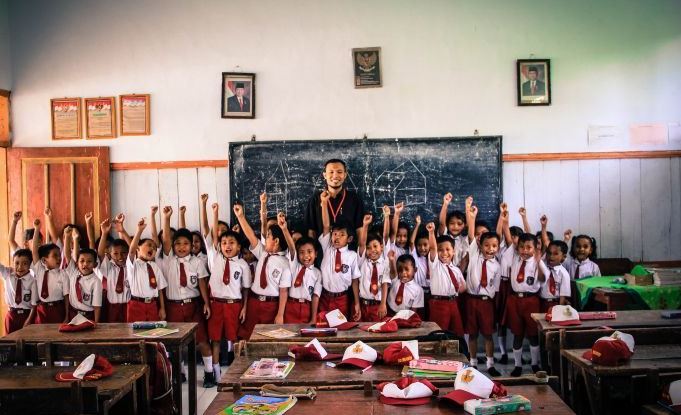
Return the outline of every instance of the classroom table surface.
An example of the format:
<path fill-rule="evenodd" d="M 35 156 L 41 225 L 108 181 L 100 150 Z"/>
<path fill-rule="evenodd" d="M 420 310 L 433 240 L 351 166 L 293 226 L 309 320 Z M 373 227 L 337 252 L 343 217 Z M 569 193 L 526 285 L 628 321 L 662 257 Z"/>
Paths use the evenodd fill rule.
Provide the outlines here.
<path fill-rule="evenodd" d="M 132 323 L 99 323 L 94 329 L 80 332 L 59 332 L 60 324 L 33 324 L 0 338 L 0 342 L 14 342 L 20 339 L 27 343 L 60 342 L 90 342 L 133 341 L 137 342 L 141 340 L 152 341 L 161 341 L 165 344 L 176 344 L 185 341 L 196 329 L 197 323 L 168 323 L 167 329 L 178 329 L 178 332 L 155 338 L 147 338 L 134 335 L 145 330 L 133 330 Z"/>
<path fill-rule="evenodd" d="M 342 391 L 318 391 L 316 399 L 312 400 L 305 400 L 301 399 L 286 413 L 294 415 L 318 415 L 330 410 L 337 414 L 363 415 L 368 414 L 407 414 L 411 415 L 432 414 L 465 414 L 463 409 L 448 401 L 442 401 L 437 398 L 432 399 L 429 404 L 417 406 L 399 406 L 382 404 L 378 399 L 378 393 L 375 389 L 370 396 L 366 396 L 362 390 L 344 390 Z M 566 415 L 574 413 L 548 385 L 531 385 L 527 386 L 507 386 L 506 388 L 509 394 L 521 394 L 531 401 L 532 410 L 528 412 L 516 412 L 520 414 L 535 414 Z M 211 415 L 217 414 L 233 403 L 236 399 L 232 393 L 224 392 L 219 392 L 204 414 Z M 439 389 L 439 395 L 442 396 L 453 390 L 452 388 Z"/>
<path fill-rule="evenodd" d="M 364 331 L 358 328 L 360 326 L 370 325 L 375 323 L 367 322 L 360 322 L 358 327 L 348 330 L 338 330 L 336 336 L 318 337 L 320 341 L 329 342 L 354 342 L 360 340 L 364 342 L 413 340 L 415 337 L 428 335 L 431 332 L 440 330 L 439 326 L 433 322 L 423 322 L 421 326 L 417 328 L 400 328 L 398 331 L 390 333 L 375 333 Z M 315 337 L 304 337 L 299 334 L 301 328 L 310 328 L 314 326 L 307 324 L 257 324 L 248 342 L 293 342 L 310 341 Z M 295 333 L 297 336 L 281 339 L 265 336 L 260 333 L 277 329 L 285 329 Z"/>
<path fill-rule="evenodd" d="M 530 316 L 536 321 L 541 332 L 558 330 L 562 329 L 573 330 L 581 330 L 597 328 L 604 326 L 616 329 L 630 327 L 652 327 L 681 326 L 681 319 L 666 319 L 661 317 L 662 310 L 625 310 L 621 311 L 616 311 L 617 317 L 614 319 L 586 320 L 582 321 L 580 325 L 570 326 L 563 326 L 554 324 L 545 320 L 545 313 L 534 313 Z"/>
<path fill-rule="evenodd" d="M 623 364 L 616 366 L 607 366 L 595 364 L 581 356 L 589 349 L 567 349 L 561 351 L 562 355 L 571 363 L 585 369 L 596 376 L 618 376 L 631 375 L 639 373 L 646 373 L 652 370 L 657 370 L 660 372 L 665 372 L 681 370 L 681 345 L 667 344 L 663 345 L 645 345 L 635 346 L 634 353 L 630 360 Z"/>
<path fill-rule="evenodd" d="M 260 386 L 269 383 L 284 386 L 347 385 L 361 385 L 366 382 L 379 383 L 385 381 L 392 381 L 400 378 L 403 365 L 391 365 L 377 364 L 363 373 L 361 369 L 355 366 L 347 366 L 331 367 L 322 361 L 295 361 L 295 365 L 285 379 L 244 379 L 241 375 L 259 358 L 249 358 L 241 355 L 235 359 L 221 378 L 218 384 L 219 390 L 229 389 L 236 385 Z M 431 356 L 436 359 L 453 360 L 467 362 L 466 357 L 461 354 L 456 355 Z M 290 358 L 280 358 L 280 360 L 293 360 Z M 453 379 L 446 382 L 452 383 Z"/>

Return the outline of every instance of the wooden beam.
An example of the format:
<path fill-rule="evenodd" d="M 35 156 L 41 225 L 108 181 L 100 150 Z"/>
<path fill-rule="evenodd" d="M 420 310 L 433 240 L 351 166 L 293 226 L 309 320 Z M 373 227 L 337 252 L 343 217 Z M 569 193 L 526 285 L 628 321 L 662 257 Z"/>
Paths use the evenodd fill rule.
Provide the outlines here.
<path fill-rule="evenodd" d="M 131 170 L 159 169 L 199 168 L 202 167 L 228 167 L 228 160 L 197 160 L 195 161 L 179 161 L 157 162 L 133 162 L 111 163 L 110 166 L 110 170 L 114 171 Z"/>
<path fill-rule="evenodd" d="M 681 157 L 681 150 L 669 150 L 665 151 L 629 151 L 607 152 L 582 152 L 560 153 L 542 153 L 520 154 L 504 154 L 502 158 L 504 162 L 537 161 L 568 160 L 621 159 L 634 159 L 657 158 L 666 158 Z"/>

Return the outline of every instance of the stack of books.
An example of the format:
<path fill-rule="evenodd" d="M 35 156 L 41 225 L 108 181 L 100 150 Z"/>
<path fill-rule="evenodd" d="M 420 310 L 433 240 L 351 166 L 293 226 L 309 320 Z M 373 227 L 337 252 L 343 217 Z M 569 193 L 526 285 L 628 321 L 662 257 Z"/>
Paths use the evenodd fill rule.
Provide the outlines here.
<path fill-rule="evenodd" d="M 253 362 L 249 368 L 244 373 L 241 377 L 243 379 L 284 379 L 291 371 L 295 365 L 295 361 L 279 361 L 278 359 L 268 358 L 264 358 Z"/>
<path fill-rule="evenodd" d="M 410 361 L 408 366 L 404 366 L 402 372 L 402 376 L 419 378 L 444 380 L 451 379 L 455 379 L 457 372 L 465 367 L 464 363 L 457 361 L 427 359 L 429 358 L 424 358 Z"/>
<path fill-rule="evenodd" d="M 296 397 L 279 398 L 267 397 L 263 397 L 255 395 L 245 395 L 233 404 L 221 411 L 218 415 L 282 415 L 298 402 Z"/>
<path fill-rule="evenodd" d="M 681 268 L 653 268 L 653 281 L 654 285 L 659 286 L 677 286 L 681 285 Z"/>

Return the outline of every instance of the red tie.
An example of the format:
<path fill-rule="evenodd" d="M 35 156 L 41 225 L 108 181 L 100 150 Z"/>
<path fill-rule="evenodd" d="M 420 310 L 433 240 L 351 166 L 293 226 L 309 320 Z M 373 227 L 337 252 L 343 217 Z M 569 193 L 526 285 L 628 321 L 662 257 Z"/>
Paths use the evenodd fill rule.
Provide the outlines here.
<path fill-rule="evenodd" d="M 550 268 L 549 283 L 549 290 L 551 294 L 555 296 L 556 292 L 556 282 L 553 276 L 553 270 L 554 269 Z"/>
<path fill-rule="evenodd" d="M 526 262 L 527 261 L 523 260 L 517 275 L 517 282 L 519 283 L 523 283 L 525 279 L 525 268 Z"/>
<path fill-rule="evenodd" d="M 43 299 L 47 299 L 49 296 L 48 282 L 49 270 L 46 270 L 44 274 L 43 279 L 40 297 Z"/>
<path fill-rule="evenodd" d="M 105 293 L 107 290 L 107 279 L 106 275 L 103 275 L 102 278 L 102 289 Z"/>
<path fill-rule="evenodd" d="M 121 267 L 119 267 L 119 272 L 117 277 L 115 289 L 116 293 L 120 294 L 123 293 L 124 287 L 124 269 L 121 265 Z"/>
<path fill-rule="evenodd" d="M 429 258 L 426 258 L 426 279 L 429 280 L 430 280 L 430 273 L 429 262 Z"/>
<path fill-rule="evenodd" d="M 404 285 L 406 285 L 400 282 L 400 285 L 397 292 L 396 296 L 395 301 L 397 305 L 401 305 L 403 301 Z"/>
<path fill-rule="evenodd" d="M 183 261 L 179 263 L 180 279 L 180 285 L 183 287 L 187 287 L 187 277 Z"/>
<path fill-rule="evenodd" d="M 378 275 L 377 264 L 374 262 L 372 265 L 371 283 L 370 287 L 370 291 L 373 295 L 377 295 L 378 291 Z"/>
<path fill-rule="evenodd" d="M 483 259 L 481 274 L 481 280 L 480 284 L 481 288 L 487 288 L 487 282 L 488 284 L 487 277 L 487 268 L 486 264 L 487 260 Z"/>
<path fill-rule="evenodd" d="M 147 263 L 147 270 L 149 279 L 149 283 L 151 288 L 156 289 L 157 287 L 157 282 L 155 274 L 151 264 Z"/>
<path fill-rule="evenodd" d="M 225 257 L 226 261 L 223 273 L 222 281 L 224 285 L 229 285 L 230 281 L 230 274 L 231 276 L 230 268 L 229 259 Z"/>
<path fill-rule="evenodd" d="M 302 285 L 304 276 L 306 271 L 306 267 L 302 266 L 297 275 L 294 283 L 294 287 L 299 287 Z"/>
<path fill-rule="evenodd" d="M 17 279 L 15 297 L 15 303 L 18 307 L 22 301 L 22 278 L 18 277 Z"/>
<path fill-rule="evenodd" d="M 81 275 L 78 275 L 75 284 L 76 293 L 78 301 L 82 303 L 83 299 L 82 291 L 82 287 L 80 283 L 80 281 L 82 277 Z"/>
<path fill-rule="evenodd" d="M 271 255 L 269 253 L 263 262 L 261 269 L 260 278 L 260 287 L 264 290 L 267 286 L 267 278 L 266 267 L 268 262 Z"/>
<path fill-rule="evenodd" d="M 335 272 L 339 273 L 342 269 L 341 254 L 340 250 L 336 250 L 335 259 Z"/>
<path fill-rule="evenodd" d="M 449 276 L 453 284 L 456 291 L 458 292 L 459 290 L 459 284 L 454 273 L 450 267 L 448 266 L 446 266 L 447 270 L 448 270 Z"/>

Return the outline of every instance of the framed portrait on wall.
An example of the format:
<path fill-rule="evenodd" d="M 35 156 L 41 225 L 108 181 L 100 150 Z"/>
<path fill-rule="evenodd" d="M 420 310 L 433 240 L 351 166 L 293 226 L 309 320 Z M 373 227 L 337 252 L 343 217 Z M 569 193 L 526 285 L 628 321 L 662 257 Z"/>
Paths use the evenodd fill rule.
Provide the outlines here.
<path fill-rule="evenodd" d="M 51 114 L 52 136 L 52 140 L 75 139 L 82 139 L 81 104 L 81 98 L 61 98 L 59 99 L 51 99 Z"/>
<path fill-rule="evenodd" d="M 99 97 L 97 98 L 84 98 L 84 106 L 86 110 L 86 137 L 89 139 L 116 138 L 116 101 L 115 97 Z"/>
<path fill-rule="evenodd" d="M 255 73 L 244 73 L 222 72 L 222 90 L 221 113 L 221 118 L 240 118 L 251 119 L 255 118 Z"/>
<path fill-rule="evenodd" d="M 133 136 L 150 135 L 150 94 L 129 94 L 119 96 L 120 120 L 119 124 L 121 136 Z"/>
<path fill-rule="evenodd" d="M 550 59 L 519 59 L 517 62 L 517 80 L 518 102 L 518 106 L 532 106 L 551 105 L 551 100 Z"/>

